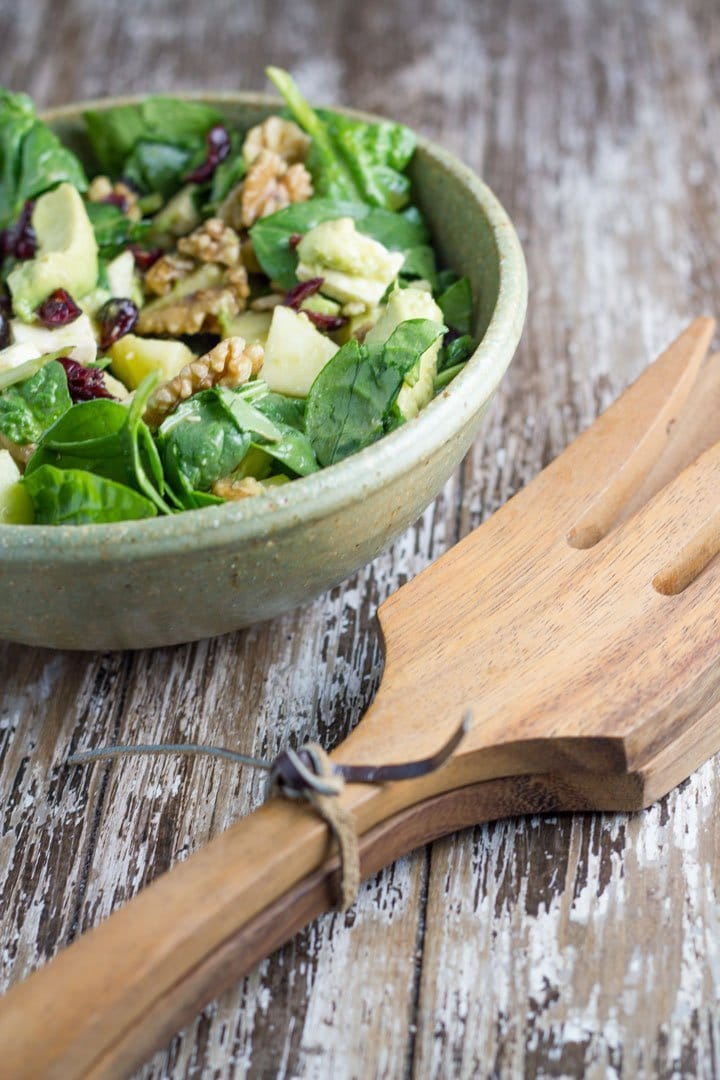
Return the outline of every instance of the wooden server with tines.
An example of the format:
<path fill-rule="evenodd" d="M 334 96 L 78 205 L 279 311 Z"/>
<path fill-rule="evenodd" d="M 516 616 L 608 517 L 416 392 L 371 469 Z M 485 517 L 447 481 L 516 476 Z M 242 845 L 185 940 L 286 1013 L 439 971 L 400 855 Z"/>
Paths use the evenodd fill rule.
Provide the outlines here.
<path fill-rule="evenodd" d="M 637 810 L 658 799 L 720 747 L 720 560 L 720 359 L 705 359 L 715 324 L 699 318 L 590 429 L 492 518 L 384 603 L 378 613 L 387 651 L 384 678 L 376 698 L 354 733 L 331 754 L 329 770 L 348 773 L 337 805 L 357 837 L 362 875 L 366 876 L 414 847 L 458 828 L 503 816 L 553 810 Z M 339 858 L 326 824 L 310 805 L 276 797 L 175 868 L 9 993 L 0 1004 L 0 1056 L 6 1076 L 21 1077 L 125 1076 L 220 991 L 334 902 Z M 410 778 L 381 783 L 355 782 L 348 764 L 364 768 L 430 758 L 452 738 L 463 715 L 471 715 L 471 728 L 443 766 Z"/>

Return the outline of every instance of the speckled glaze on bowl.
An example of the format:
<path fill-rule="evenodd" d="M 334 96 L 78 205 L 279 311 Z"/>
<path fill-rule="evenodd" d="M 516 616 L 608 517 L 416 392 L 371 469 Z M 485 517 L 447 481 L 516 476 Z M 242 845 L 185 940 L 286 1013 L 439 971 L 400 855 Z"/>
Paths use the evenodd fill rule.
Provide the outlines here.
<path fill-rule="evenodd" d="M 468 450 L 494 393 L 515 352 L 524 321 L 527 296 L 526 268 L 521 248 L 509 218 L 490 190 L 464 164 L 437 146 L 421 138 L 411 169 L 416 199 L 429 223 L 435 245 L 445 264 L 470 277 L 476 305 L 475 332 L 481 343 L 462 373 L 416 418 L 369 448 L 332 467 L 250 500 L 162 518 L 100 526 L 0 526 L 0 637 L 34 645 L 84 650 L 137 648 L 175 644 L 231 631 L 299 606 L 340 581 L 373 558 L 422 513 Z M 230 122 L 242 127 L 256 123 L 277 108 L 277 101 L 261 94 L 195 95 L 217 106 Z M 89 157 L 81 122 L 82 109 L 109 107 L 122 102 L 117 99 L 61 107 L 44 117 L 79 154 Z"/>

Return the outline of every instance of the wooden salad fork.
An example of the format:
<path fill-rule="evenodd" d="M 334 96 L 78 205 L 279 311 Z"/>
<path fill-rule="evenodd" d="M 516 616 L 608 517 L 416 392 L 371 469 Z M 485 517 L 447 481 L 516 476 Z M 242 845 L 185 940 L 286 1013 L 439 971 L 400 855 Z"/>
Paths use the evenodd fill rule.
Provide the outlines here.
<path fill-rule="evenodd" d="M 338 800 L 356 828 L 364 877 L 420 844 L 467 825 L 511 815 L 545 811 L 636 810 L 664 795 L 720 747 L 720 679 L 719 650 L 720 559 L 720 358 L 705 359 L 715 324 L 698 318 L 595 423 L 531 483 L 471 534 L 384 603 L 378 613 L 386 650 L 385 672 L 377 696 L 352 734 L 330 757 L 337 764 L 397 763 L 431 757 L 451 736 L 468 709 L 473 725 L 446 765 L 423 776 L 382 784 L 348 783 Z M 212 998 L 333 903 L 338 857 L 325 824 L 309 805 L 274 797 L 168 873 L 18 986 L 0 1002 L 0 1057 L 5 1075 L 16 1077 L 122 1077 L 132 1071 Z"/>

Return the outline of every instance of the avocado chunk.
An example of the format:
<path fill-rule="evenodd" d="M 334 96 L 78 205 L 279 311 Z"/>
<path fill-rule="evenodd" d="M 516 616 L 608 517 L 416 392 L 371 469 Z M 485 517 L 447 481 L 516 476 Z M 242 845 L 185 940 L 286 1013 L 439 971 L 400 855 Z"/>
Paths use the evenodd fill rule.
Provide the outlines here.
<path fill-rule="evenodd" d="M 338 346 L 314 327 L 306 315 L 296 312 L 288 307 L 280 305 L 275 307 L 265 349 L 265 356 L 261 376 L 271 390 L 293 397 L 306 397 L 318 373 L 338 350 Z"/>
<path fill-rule="evenodd" d="M 16 464 L 8 451 L 3 448 L 0 452 L 0 524 L 30 524 L 33 520 L 33 513 L 31 500 L 24 486 L 21 482 L 21 474 Z"/>
<path fill-rule="evenodd" d="M 396 279 L 405 259 L 402 253 L 390 251 L 377 241 L 358 232 L 352 218 L 341 218 L 321 223 L 308 231 L 297 246 L 299 261 L 296 273 L 299 280 L 304 281 L 319 277 L 323 279 L 322 292 L 344 303 L 361 303 L 368 309 L 378 304 L 392 282 Z"/>
<path fill-rule="evenodd" d="M 144 300 L 140 279 L 135 267 L 135 258 L 130 250 L 120 253 L 105 266 L 105 284 L 98 286 L 77 301 L 82 310 L 93 318 L 106 302 L 114 298 L 130 298 L 138 308 L 142 307 Z"/>
<path fill-rule="evenodd" d="M 75 297 L 83 296 L 95 287 L 98 274 L 97 241 L 82 199 L 75 187 L 66 182 L 41 196 L 36 202 L 32 215 L 32 223 L 37 239 L 37 253 L 32 259 L 18 263 L 8 275 L 7 283 L 12 296 L 14 312 L 25 322 L 31 322 L 40 303 L 57 288 L 63 288 Z"/>
<path fill-rule="evenodd" d="M 112 373 L 124 383 L 128 389 L 133 390 L 137 388 L 145 377 L 152 372 L 159 372 L 163 380 L 173 379 L 184 366 L 194 360 L 196 355 L 181 341 L 142 337 L 127 333 L 111 346 L 110 351 Z"/>
<path fill-rule="evenodd" d="M 369 344 L 386 342 L 400 322 L 420 318 L 443 324 L 442 312 L 430 293 L 424 288 L 395 288 L 390 295 L 384 310 L 376 324 L 366 335 L 365 342 Z M 423 353 L 418 362 L 405 377 L 396 402 L 397 409 L 406 420 L 414 418 L 432 399 L 442 337 L 438 337 L 434 343 Z"/>
<path fill-rule="evenodd" d="M 299 311 L 310 311 L 324 315 L 333 316 L 338 316 L 341 312 L 341 305 L 336 301 L 324 296 L 319 292 L 305 299 L 300 305 Z"/>

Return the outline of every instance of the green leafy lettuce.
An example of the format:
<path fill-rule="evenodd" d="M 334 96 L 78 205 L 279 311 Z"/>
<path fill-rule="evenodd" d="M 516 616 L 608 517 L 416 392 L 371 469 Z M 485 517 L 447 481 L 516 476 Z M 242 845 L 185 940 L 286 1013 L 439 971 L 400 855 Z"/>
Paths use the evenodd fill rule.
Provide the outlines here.
<path fill-rule="evenodd" d="M 320 464 L 326 466 L 341 460 L 376 441 L 400 422 L 394 406 L 405 377 L 415 366 L 422 355 L 444 331 L 443 326 L 429 320 L 415 319 L 401 323 L 385 343 L 367 345 L 352 339 L 337 352 L 319 373 L 310 390 L 306 411 L 306 431 Z"/>
<path fill-rule="evenodd" d="M 87 187 L 87 180 L 83 168 L 74 154 L 62 145 L 57 137 L 37 116 L 32 102 L 27 95 L 0 88 L 0 228 L 4 228 L 18 216 L 26 200 L 33 199 L 63 181 L 69 182 L 83 192 Z"/>

